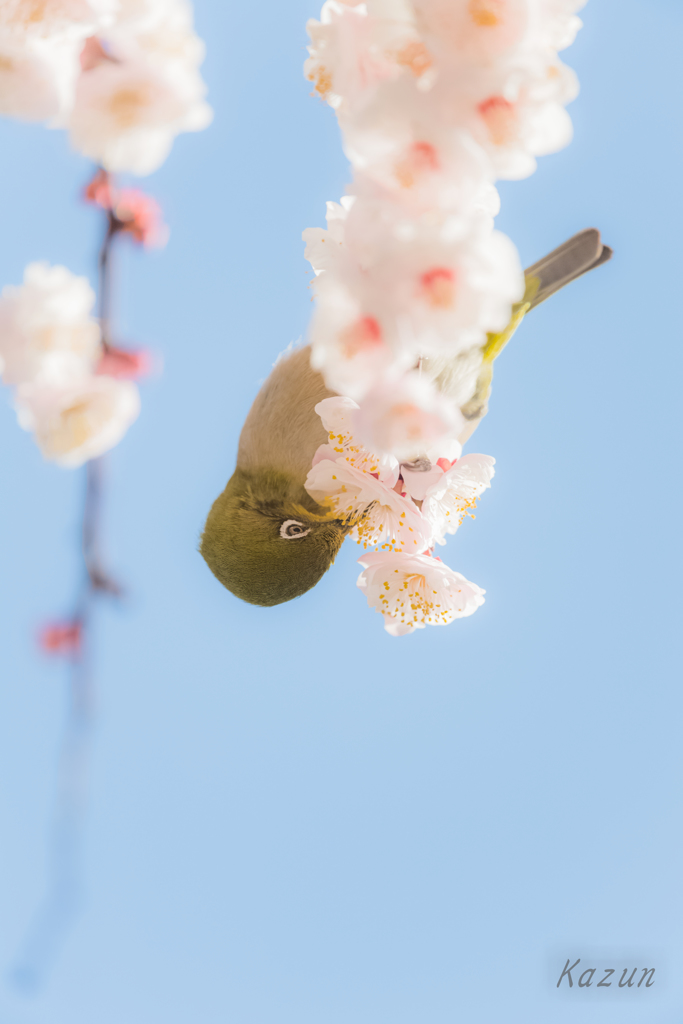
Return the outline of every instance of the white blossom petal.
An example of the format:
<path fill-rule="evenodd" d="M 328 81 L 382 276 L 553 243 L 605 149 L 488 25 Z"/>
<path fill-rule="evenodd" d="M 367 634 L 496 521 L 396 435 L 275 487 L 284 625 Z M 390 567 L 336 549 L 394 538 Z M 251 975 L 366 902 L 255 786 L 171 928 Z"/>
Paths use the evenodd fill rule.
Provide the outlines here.
<path fill-rule="evenodd" d="M 118 444 L 139 413 L 140 407 L 139 391 L 132 382 L 104 376 L 95 376 L 65 388 L 41 384 L 24 384 L 17 389 L 16 405 L 20 426 L 32 432 L 45 458 L 67 468 L 78 467 L 88 460 L 98 457 Z"/>
<path fill-rule="evenodd" d="M 357 424 L 356 419 L 359 407 L 351 398 L 336 396 L 322 401 L 315 406 L 315 410 L 321 418 L 324 427 L 328 432 L 330 443 L 319 447 L 314 457 L 313 466 L 323 459 L 336 461 L 341 459 L 359 470 L 376 476 L 382 483 L 392 489 L 396 483 L 399 475 L 399 462 L 393 455 L 385 453 L 375 454 L 361 444 L 357 438 Z"/>
<path fill-rule="evenodd" d="M 75 276 L 64 266 L 50 266 L 42 261 L 26 266 L 23 285 L 5 287 L 0 298 L 0 355 L 3 361 L 3 383 L 14 385 L 30 382 L 66 383 L 90 374 L 100 353 L 100 327 L 90 314 L 96 298 L 87 278 Z"/>
<path fill-rule="evenodd" d="M 386 377 L 366 395 L 357 414 L 358 437 L 372 450 L 389 453 L 401 460 L 409 461 L 418 458 L 429 448 L 436 447 L 459 433 L 465 422 L 458 408 L 437 392 L 431 383 L 416 371 L 399 377 Z"/>
<path fill-rule="evenodd" d="M 489 456 L 480 454 L 470 454 L 464 456 L 426 491 L 422 507 L 422 512 L 432 525 L 437 543 L 444 544 L 446 534 L 455 534 L 466 515 L 472 516 L 472 510 L 484 490 L 490 487 L 494 472 L 495 459 Z"/>
<path fill-rule="evenodd" d="M 71 140 L 75 148 L 111 171 L 146 175 L 157 169 L 169 154 L 175 136 L 181 132 L 200 130 L 210 123 L 212 112 L 203 99 L 205 87 L 196 69 L 161 68 L 144 59 L 119 62 L 107 61 L 82 74 L 77 87 L 74 108 L 69 121 Z"/>

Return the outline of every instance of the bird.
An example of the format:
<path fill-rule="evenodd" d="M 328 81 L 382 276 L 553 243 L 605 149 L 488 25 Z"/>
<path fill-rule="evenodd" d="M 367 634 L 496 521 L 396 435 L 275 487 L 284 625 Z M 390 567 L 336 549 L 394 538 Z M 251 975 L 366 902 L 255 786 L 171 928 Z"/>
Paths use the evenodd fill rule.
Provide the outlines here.
<path fill-rule="evenodd" d="M 217 579 L 237 597 L 256 606 L 274 606 L 300 596 L 316 585 L 331 565 L 351 527 L 314 501 L 304 487 L 317 448 L 329 440 L 314 406 L 335 394 L 326 387 L 323 376 L 310 366 L 310 345 L 283 353 L 256 396 L 240 434 L 235 471 L 209 511 L 200 542 L 200 553 Z M 473 386 L 463 402 L 464 357 L 421 360 L 421 368 L 445 395 L 458 398 L 465 425 L 457 440 L 463 445 L 487 413 L 494 362 L 528 312 L 567 284 L 611 259 L 612 249 L 602 243 L 598 229 L 588 228 L 578 233 L 525 271 L 525 291 L 522 300 L 513 307 L 510 321 L 502 332 L 487 335 Z M 424 470 L 432 467 L 424 458 L 411 462 L 411 469 Z"/>

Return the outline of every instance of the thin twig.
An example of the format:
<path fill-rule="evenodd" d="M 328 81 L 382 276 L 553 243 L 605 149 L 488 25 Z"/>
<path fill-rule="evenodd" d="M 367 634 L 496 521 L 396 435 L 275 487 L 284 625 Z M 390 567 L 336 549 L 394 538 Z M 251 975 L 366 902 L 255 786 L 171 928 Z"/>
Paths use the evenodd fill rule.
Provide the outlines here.
<path fill-rule="evenodd" d="M 104 461 L 102 457 L 89 462 L 86 467 L 86 491 L 82 527 L 82 547 L 84 563 L 90 587 L 94 591 L 106 592 L 115 597 L 122 597 L 122 590 L 118 583 L 107 573 L 103 566 L 100 548 L 102 490 Z"/>
<path fill-rule="evenodd" d="M 81 860 L 83 829 L 87 800 L 87 782 L 90 748 L 95 719 L 95 690 L 92 660 L 92 633 L 95 605 L 99 595 L 105 593 L 115 597 L 121 597 L 121 589 L 104 569 L 101 556 L 101 519 L 104 459 L 98 458 L 87 463 L 85 470 L 85 488 L 80 543 L 83 572 L 71 621 L 78 640 L 69 656 L 68 704 L 57 774 L 57 794 L 50 848 L 47 890 L 44 900 L 35 917 L 11 975 L 14 985 L 27 993 L 40 988 L 65 936 L 68 927 L 80 908 L 83 890 Z M 112 243 L 122 224 L 109 211 L 106 229 L 98 260 L 99 276 L 99 313 L 104 351 L 109 350 L 111 331 L 111 301 Z"/>
<path fill-rule="evenodd" d="M 97 558 L 101 467 L 98 460 L 87 465 L 81 543 L 84 570 L 71 622 L 79 639 L 69 657 L 68 701 L 57 774 L 57 791 L 48 862 L 47 892 L 32 924 L 11 976 L 16 987 L 27 993 L 40 989 L 70 924 L 77 914 L 83 897 L 81 858 L 84 822 L 87 800 L 87 781 L 90 747 L 95 718 L 95 695 L 92 665 L 92 620 L 97 593 L 105 588 L 95 582 L 101 575 Z"/>
<path fill-rule="evenodd" d="M 115 237 L 125 226 L 110 208 L 107 212 L 106 228 L 98 259 L 99 281 L 99 317 L 103 352 L 108 352 L 111 345 L 111 304 L 112 282 L 112 244 Z M 101 171 L 108 183 L 113 190 L 113 181 L 111 175 L 107 172 Z"/>

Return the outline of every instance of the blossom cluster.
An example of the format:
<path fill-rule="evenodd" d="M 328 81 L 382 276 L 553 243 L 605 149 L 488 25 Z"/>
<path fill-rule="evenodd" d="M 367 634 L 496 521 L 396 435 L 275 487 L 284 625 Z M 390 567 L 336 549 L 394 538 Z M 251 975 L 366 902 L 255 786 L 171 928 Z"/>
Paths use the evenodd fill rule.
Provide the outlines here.
<path fill-rule="evenodd" d="M 203 129 L 211 120 L 211 110 L 204 99 L 206 89 L 199 71 L 205 46 L 193 30 L 192 5 L 186 0 L 4 0 L 0 7 L 0 115 L 48 123 L 50 127 L 67 129 L 74 148 L 109 171 L 145 175 L 157 169 L 167 157 L 177 133 Z"/>
<path fill-rule="evenodd" d="M 346 197 L 328 205 L 327 228 L 305 230 L 306 256 L 315 271 L 316 308 L 311 327 L 312 361 L 330 388 L 359 402 L 362 440 L 401 457 L 403 442 L 419 420 L 419 432 L 433 443 L 461 434 L 465 426 L 459 409 L 473 395 L 487 337 L 504 329 L 525 288 L 515 245 L 492 226 L 499 206 L 496 178 L 522 178 L 534 171 L 537 156 L 557 150 L 569 141 L 572 127 L 564 106 L 577 94 L 576 75 L 558 59 L 558 51 L 570 43 L 580 23 L 575 13 L 581 0 L 325 0 L 320 20 L 308 22 L 311 43 L 304 73 L 337 114 L 354 179 Z M 457 358 L 459 370 L 446 399 L 440 398 L 434 381 L 439 370 Z M 388 395 L 410 391 L 415 401 L 393 402 L 393 429 L 386 427 Z"/>
<path fill-rule="evenodd" d="M 100 166 L 83 197 L 106 212 L 109 228 L 104 250 L 119 233 L 147 247 L 164 245 L 169 234 L 156 201 L 134 188 L 117 188 L 111 173 L 149 174 L 164 163 L 177 133 L 205 128 L 212 116 L 199 70 L 205 47 L 193 30 L 193 9 L 189 0 L 4 0 L 0 5 L 0 115 L 47 123 L 49 127 L 67 129 L 73 147 Z M 117 348 L 106 337 L 106 325 L 91 316 L 96 297 L 86 279 L 74 276 L 64 267 L 32 262 L 26 269 L 23 286 L 5 288 L 0 299 L 0 370 L 3 382 L 14 388 L 19 424 L 33 433 L 45 457 L 65 466 L 78 466 L 115 446 L 139 413 L 140 399 L 134 380 L 151 368 L 148 353 Z"/>
<path fill-rule="evenodd" d="M 386 630 L 396 637 L 430 625 L 441 625 L 472 614 L 483 602 L 483 590 L 433 556 L 434 544 L 445 544 L 447 534 L 455 534 L 465 517 L 470 516 L 479 496 L 487 489 L 494 474 L 494 459 L 482 454 L 461 455 L 461 447 L 456 440 L 427 451 L 418 466 L 402 463 L 391 455 L 376 455 L 354 437 L 359 408 L 357 403 L 346 397 L 326 398 L 315 407 L 330 440 L 317 449 L 305 486 L 309 494 L 349 528 L 351 537 L 367 551 L 359 560 L 364 569 L 357 583 L 367 594 L 368 603 L 383 615 Z"/>
<path fill-rule="evenodd" d="M 329 388 L 348 397 L 328 400 L 317 407 L 331 440 L 316 453 L 306 486 L 310 494 L 349 526 L 356 540 L 371 550 L 359 560 L 364 570 L 357 582 L 394 636 L 468 615 L 483 603 L 483 591 L 434 557 L 434 546 L 456 531 L 494 475 L 492 457 L 461 454 L 461 444 L 472 432 L 470 401 L 487 390 L 491 370 L 483 363 L 523 316 L 524 278 L 515 245 L 493 226 L 500 205 L 495 180 L 522 178 L 534 172 L 537 156 L 562 148 L 571 138 L 571 123 L 564 107 L 577 93 L 576 77 L 557 57 L 581 26 L 576 14 L 580 0 L 325 0 L 320 19 L 307 24 L 311 40 L 305 74 L 336 113 L 354 179 L 341 203 L 328 203 L 327 228 L 305 230 L 306 256 L 315 271 L 316 306 L 311 327 L 312 365 L 322 373 Z"/>
<path fill-rule="evenodd" d="M 37 262 L 26 267 L 23 286 L 5 286 L 0 297 L 0 368 L 3 383 L 14 387 L 15 405 L 20 425 L 31 432 L 45 457 L 65 467 L 76 467 L 114 447 L 138 415 L 140 404 L 138 388 L 116 364 L 116 350 L 106 354 L 103 350 L 100 325 L 92 315 L 95 295 L 86 278 L 73 275 L 66 267 Z"/>

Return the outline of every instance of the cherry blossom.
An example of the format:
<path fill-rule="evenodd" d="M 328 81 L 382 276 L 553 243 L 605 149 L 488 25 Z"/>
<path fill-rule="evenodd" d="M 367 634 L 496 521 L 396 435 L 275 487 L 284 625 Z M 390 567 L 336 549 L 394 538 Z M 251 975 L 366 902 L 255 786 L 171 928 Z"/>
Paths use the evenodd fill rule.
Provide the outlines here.
<path fill-rule="evenodd" d="M 31 120 L 49 121 L 51 127 L 68 127 L 74 147 L 108 169 L 148 175 L 164 161 L 178 132 L 202 130 L 211 120 L 212 112 L 204 100 L 206 89 L 198 70 L 204 56 L 204 45 L 192 28 L 192 6 L 185 0 L 5 0 L 0 6 L 0 114 Z"/>
<path fill-rule="evenodd" d="M 511 307 L 523 294 L 523 277 L 516 249 L 503 234 L 491 230 L 484 217 L 474 209 L 469 216 L 438 214 L 411 219 L 389 198 L 372 202 L 363 195 L 351 203 L 329 209 L 330 233 L 306 231 L 307 253 L 317 274 L 313 287 L 318 301 L 310 329 L 313 365 L 322 371 L 330 388 L 358 399 L 386 372 L 410 368 L 421 356 L 447 354 L 454 355 L 485 342 L 487 333 L 501 331 L 509 320 Z"/>
<path fill-rule="evenodd" d="M 513 48 L 523 42 L 529 23 L 529 0 L 413 0 L 419 27 L 427 45 L 440 57 L 445 56 L 472 64 L 477 63 L 490 64 L 508 55 Z"/>
<path fill-rule="evenodd" d="M 83 39 L 112 22 L 118 0 L 4 0 L 0 7 L 0 35 L 13 36 L 19 40 L 38 41 L 72 38 Z"/>
<path fill-rule="evenodd" d="M 204 43 L 193 30 L 193 18 L 192 5 L 186 0 L 119 0 L 120 5 L 114 26 L 106 33 L 107 41 L 119 59 L 129 59 L 136 56 L 141 57 L 158 66 L 167 68 L 174 65 L 180 68 L 197 67 L 202 63 L 205 53 Z"/>
<path fill-rule="evenodd" d="M 330 389 L 359 399 L 382 375 L 397 367 L 408 369 L 414 362 L 414 356 L 408 349 L 398 355 L 387 341 L 383 326 L 377 318 L 366 311 L 353 291 L 331 275 L 323 278 L 322 274 L 316 283 L 316 291 L 319 299 L 310 329 L 312 347 L 311 366 L 322 373 Z"/>
<path fill-rule="evenodd" d="M 32 431 L 45 458 L 67 468 L 73 468 L 99 456 L 116 446 L 140 412 L 139 392 L 132 382 L 105 376 L 93 376 L 76 383 L 61 387 L 38 383 L 20 385 L 16 394 L 16 405 L 20 427 Z"/>
<path fill-rule="evenodd" d="M 199 76 L 192 69 L 165 71 L 143 60 L 119 63 L 105 62 L 82 74 L 77 86 L 74 107 L 69 120 L 69 126 L 72 144 L 81 152 L 111 171 L 127 171 L 140 175 L 149 174 L 161 165 L 170 151 L 175 136 L 181 132 L 201 130 L 211 121 L 211 111 L 203 99 L 205 88 Z"/>
<path fill-rule="evenodd" d="M 55 118 L 68 108 L 72 101 L 78 70 L 78 41 L 67 40 L 31 42 L 4 34 L 0 30 L 0 115 L 13 117 L 28 121 L 44 121 Z"/>
<path fill-rule="evenodd" d="M 338 460 L 342 459 L 361 471 L 375 475 L 377 479 L 391 488 L 395 487 L 399 474 L 399 462 L 393 455 L 385 453 L 378 455 L 363 446 L 357 438 L 357 416 L 360 406 L 350 398 L 337 396 L 324 400 L 316 405 L 315 409 L 329 435 L 329 443 L 319 447 L 313 459 L 313 466 L 324 459 Z"/>
<path fill-rule="evenodd" d="M 83 197 L 87 202 L 92 203 L 111 213 L 116 220 L 115 229 L 128 234 L 137 242 L 149 248 L 161 248 L 167 243 L 170 231 L 164 222 L 162 209 L 153 197 L 136 188 L 117 188 L 106 171 L 99 169 L 83 191 Z"/>
<path fill-rule="evenodd" d="M 344 148 L 356 172 L 354 192 L 369 195 L 374 202 L 382 192 L 372 193 L 367 181 L 386 191 L 411 215 L 419 215 L 435 208 L 460 212 L 472 209 L 478 203 L 493 216 L 497 211 L 496 193 L 492 186 L 494 166 L 490 157 L 471 135 L 444 121 L 435 108 L 435 92 L 424 93 L 408 80 L 379 89 L 376 99 L 345 127 Z"/>
<path fill-rule="evenodd" d="M 304 67 L 305 76 L 313 83 L 315 91 L 343 116 L 353 112 L 382 81 L 409 74 L 418 77 L 428 70 L 431 61 L 415 30 L 410 4 L 392 3 L 387 17 L 368 16 L 368 5 L 361 3 L 352 5 L 335 0 L 327 0 L 322 9 L 320 22 L 311 19 L 307 25 L 312 44 L 309 48 L 310 56 Z"/>
<path fill-rule="evenodd" d="M 490 456 L 479 454 L 468 454 L 457 460 L 454 465 L 440 476 L 425 492 L 422 508 L 423 513 L 433 526 L 435 539 L 440 544 L 445 544 L 445 534 L 455 534 L 466 515 L 472 516 L 472 510 L 484 490 L 490 487 L 494 471 L 495 460 Z"/>
<path fill-rule="evenodd" d="M 464 425 L 464 420 L 458 408 L 441 395 L 426 378 L 416 370 L 400 376 L 387 376 L 365 395 L 357 415 L 357 428 L 360 439 L 372 450 L 389 453 L 400 459 L 409 461 L 423 455 L 427 448 L 438 447 L 439 443 L 457 435 Z"/>
<path fill-rule="evenodd" d="M 98 39 L 100 58 L 86 63 L 77 86 L 74 105 L 68 123 L 72 145 L 110 171 L 126 171 L 141 175 L 151 173 L 164 161 L 177 133 L 202 130 L 211 122 L 213 112 L 204 99 L 206 88 L 199 72 L 205 49 L 192 27 L 192 6 L 184 0 L 121 0 L 115 21 Z"/>
<path fill-rule="evenodd" d="M 87 278 L 74 276 L 66 267 L 37 262 L 26 266 L 23 285 L 5 287 L 0 298 L 0 357 L 2 361 L 2 379 L 5 384 L 16 385 L 36 381 L 65 383 L 89 375 L 100 353 L 100 327 L 90 314 L 96 298 Z"/>
<path fill-rule="evenodd" d="M 122 230 L 131 235 L 135 241 L 149 248 L 162 248 L 167 243 L 169 235 L 169 228 L 164 222 L 161 208 L 154 198 L 137 189 L 127 188 L 118 192 L 113 212 L 118 220 L 123 226 Z"/>
<path fill-rule="evenodd" d="M 538 54 L 513 67 L 483 72 L 469 79 L 467 88 L 459 91 L 458 118 L 488 155 L 498 177 L 514 179 L 526 177 L 535 170 L 537 156 L 557 151 L 571 141 L 572 125 L 564 106 L 577 96 L 578 86 L 575 74 L 554 55 Z M 438 84 L 437 90 L 452 93 L 453 89 L 446 74 Z"/>
<path fill-rule="evenodd" d="M 483 604 L 485 591 L 445 565 L 438 559 L 425 555 L 384 551 L 364 554 L 358 561 L 364 569 L 357 581 L 358 587 L 365 592 L 369 606 L 385 616 L 385 627 L 390 634 L 396 636 L 430 625 L 446 625 L 455 619 L 470 616 Z"/>
<path fill-rule="evenodd" d="M 431 526 L 413 502 L 387 486 L 370 473 L 358 469 L 343 458 L 336 460 L 324 459 L 312 467 L 305 482 L 305 489 L 318 503 L 329 508 L 332 514 L 352 527 L 351 536 L 365 547 L 381 544 L 396 550 L 421 552 L 432 545 Z"/>

